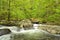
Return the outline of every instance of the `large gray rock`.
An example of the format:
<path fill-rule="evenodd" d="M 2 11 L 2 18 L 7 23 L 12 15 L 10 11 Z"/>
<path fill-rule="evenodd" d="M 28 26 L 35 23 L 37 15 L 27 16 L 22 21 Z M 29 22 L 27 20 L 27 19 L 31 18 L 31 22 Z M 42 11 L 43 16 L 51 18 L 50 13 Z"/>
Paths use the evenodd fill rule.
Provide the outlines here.
<path fill-rule="evenodd" d="M 26 20 L 22 20 L 22 21 L 18 23 L 18 27 L 26 29 L 32 29 L 33 28 L 33 24 L 32 23 L 29 19 L 24 19 Z"/>
<path fill-rule="evenodd" d="M 8 29 L 0 29 L 0 36 L 11 33 L 12 32 Z"/>

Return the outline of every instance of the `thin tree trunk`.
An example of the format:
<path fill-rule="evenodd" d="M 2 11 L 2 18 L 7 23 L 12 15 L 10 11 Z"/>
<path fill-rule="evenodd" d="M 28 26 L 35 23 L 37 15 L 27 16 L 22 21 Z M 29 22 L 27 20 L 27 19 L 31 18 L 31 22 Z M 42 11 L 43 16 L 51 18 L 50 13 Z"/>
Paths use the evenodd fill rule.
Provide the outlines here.
<path fill-rule="evenodd" d="M 10 0 L 9 0 L 9 4 L 8 15 L 8 21 L 10 21 L 10 14 L 11 16 L 10 11 Z"/>

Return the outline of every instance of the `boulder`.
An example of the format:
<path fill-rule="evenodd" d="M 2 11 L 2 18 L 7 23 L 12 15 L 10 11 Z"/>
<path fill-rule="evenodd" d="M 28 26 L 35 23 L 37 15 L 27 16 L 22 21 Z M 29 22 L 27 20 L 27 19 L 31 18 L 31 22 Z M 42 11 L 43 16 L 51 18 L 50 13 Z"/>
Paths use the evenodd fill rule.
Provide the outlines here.
<path fill-rule="evenodd" d="M 0 29 L 0 36 L 11 33 L 12 32 L 8 29 Z"/>
<path fill-rule="evenodd" d="M 18 25 L 20 28 L 29 29 L 33 28 L 33 26 L 32 22 L 28 19 L 24 20 L 22 20 L 22 21 L 18 23 Z"/>

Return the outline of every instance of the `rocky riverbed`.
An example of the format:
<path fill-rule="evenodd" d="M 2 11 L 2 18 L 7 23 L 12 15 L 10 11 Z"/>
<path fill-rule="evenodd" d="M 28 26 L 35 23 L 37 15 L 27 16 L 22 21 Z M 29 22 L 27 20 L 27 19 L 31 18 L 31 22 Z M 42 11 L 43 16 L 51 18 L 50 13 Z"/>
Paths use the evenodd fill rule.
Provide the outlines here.
<path fill-rule="evenodd" d="M 46 31 L 52 34 L 60 35 L 60 26 L 56 25 L 51 25 L 39 24 L 41 25 L 37 28 L 45 31 Z"/>
<path fill-rule="evenodd" d="M 49 27 L 46 26 L 46 27 L 44 25 L 41 26 L 40 24 L 40 27 L 38 27 L 38 29 L 35 27 L 36 29 L 29 29 L 29 30 L 20 30 L 19 32 L 16 26 L 12 26 L 12 27 L 7 27 L 6 26 L 5 27 L 3 26 L 3 27 L 0 27 L 0 29 L 4 29 L 7 28 L 7 29 L 11 30 L 11 33 L 8 33 L 7 31 L 4 31 L 6 33 L 7 32 L 7 34 L 4 34 L 4 35 L 0 36 L 0 40 L 60 40 L 60 35 L 56 35 L 54 33 L 53 34 L 46 30 L 45 30 L 47 28 L 47 29 L 51 29 L 49 28 L 50 26 Z M 55 25 L 53 28 L 56 27 Z M 3 32 L 0 31 L 1 33 Z M 45 28 L 45 29 L 42 28 Z M 51 27 L 52 28 L 52 27 Z"/>
<path fill-rule="evenodd" d="M 12 33 L 0 36 L 0 40 L 60 40 L 60 36 L 58 36 L 52 35 L 45 31 L 41 30 L 27 30 L 19 32 L 15 33 Z"/>

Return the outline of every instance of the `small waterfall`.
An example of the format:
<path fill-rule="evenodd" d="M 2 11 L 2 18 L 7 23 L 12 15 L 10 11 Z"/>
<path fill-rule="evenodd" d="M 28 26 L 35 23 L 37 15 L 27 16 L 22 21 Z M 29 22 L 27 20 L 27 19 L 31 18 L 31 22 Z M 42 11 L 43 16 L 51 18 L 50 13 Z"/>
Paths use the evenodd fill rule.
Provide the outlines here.
<path fill-rule="evenodd" d="M 24 32 L 25 31 L 24 28 L 21 28 L 19 32 Z"/>
<path fill-rule="evenodd" d="M 38 28 L 39 24 L 33 24 L 33 25 L 32 29 L 26 30 L 24 30 L 23 26 L 21 29 L 15 26 L 9 27 L 4 27 L 6 26 L 0 27 L 0 29 L 10 29 L 12 33 L 20 33 L 25 31 L 34 30 L 38 30 Z"/>
<path fill-rule="evenodd" d="M 21 28 L 20 31 L 24 31 L 24 28 Z"/>
<path fill-rule="evenodd" d="M 39 30 L 38 29 L 39 24 L 33 24 L 33 25 L 32 29 L 26 30 L 24 30 L 23 26 L 18 33 L 29 31 Z"/>
<path fill-rule="evenodd" d="M 33 28 L 35 29 L 38 29 L 39 24 L 33 24 Z"/>

